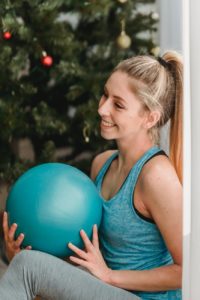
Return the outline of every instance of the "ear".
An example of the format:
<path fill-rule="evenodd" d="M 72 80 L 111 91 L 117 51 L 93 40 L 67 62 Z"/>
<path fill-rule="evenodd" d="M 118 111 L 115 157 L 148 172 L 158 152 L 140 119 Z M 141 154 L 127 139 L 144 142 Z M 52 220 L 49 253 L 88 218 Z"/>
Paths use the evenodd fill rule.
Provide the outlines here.
<path fill-rule="evenodd" d="M 160 120 L 161 114 L 159 111 L 149 111 L 147 115 L 147 117 L 145 121 L 145 128 L 148 129 L 149 129 L 156 125 L 156 123 Z"/>

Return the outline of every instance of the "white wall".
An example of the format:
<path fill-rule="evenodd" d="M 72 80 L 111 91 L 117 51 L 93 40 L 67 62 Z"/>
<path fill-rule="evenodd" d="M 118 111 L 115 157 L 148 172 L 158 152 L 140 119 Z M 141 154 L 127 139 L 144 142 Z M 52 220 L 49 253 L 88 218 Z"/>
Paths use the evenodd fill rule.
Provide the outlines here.
<path fill-rule="evenodd" d="M 157 0 L 158 9 L 160 14 L 159 31 L 159 35 L 160 45 L 161 51 L 164 51 L 168 49 L 175 49 L 179 51 L 182 51 L 182 15 L 183 17 L 182 11 L 183 7 L 182 0 Z"/>
<path fill-rule="evenodd" d="M 183 260 L 183 300 L 200 300 L 200 286 L 199 282 L 200 274 L 200 100 L 200 46 L 200 41 L 199 37 L 200 29 L 200 19 L 199 15 L 200 9 L 200 2 L 195 0 L 158 0 L 160 15 L 160 32 L 159 32 L 161 51 L 162 52 L 170 48 L 175 49 L 179 51 L 183 51 L 184 59 L 184 181 L 183 185 L 184 191 L 184 209 L 183 232 L 184 257 Z"/>
<path fill-rule="evenodd" d="M 158 10 L 160 16 L 159 20 L 158 41 L 160 48 L 160 52 L 161 54 L 170 49 L 176 50 L 182 53 L 182 15 L 183 17 L 182 10 L 182 0 L 157 0 L 157 4 Z M 169 123 L 161 131 L 161 146 L 168 154 L 169 144 Z"/>
<path fill-rule="evenodd" d="M 189 22 L 190 24 L 189 13 L 189 0 L 184 0 L 183 11 L 183 43 L 184 65 L 184 123 L 183 127 L 184 131 L 184 157 L 183 155 L 184 167 L 183 174 L 184 180 L 183 185 L 184 195 L 183 200 L 184 204 L 183 223 L 183 281 L 183 300 L 193 299 L 191 297 L 190 291 L 192 279 L 190 275 L 190 267 L 191 263 L 190 256 L 192 244 L 191 243 L 191 108 L 190 69 L 191 65 L 190 56 L 190 30 Z"/>
<path fill-rule="evenodd" d="M 200 73 L 200 41 L 199 37 L 200 29 L 200 19 L 199 15 L 200 9 L 200 2 L 195 0 L 191 0 L 189 1 L 184 1 L 185 7 L 185 13 L 189 18 L 188 28 L 189 30 L 189 50 L 186 54 L 188 55 L 189 59 L 190 85 L 189 90 L 190 88 L 191 99 L 190 103 L 191 111 L 191 168 L 190 166 L 191 173 L 191 225 L 190 230 L 185 238 L 186 245 L 189 245 L 187 253 L 186 250 L 184 259 L 186 264 L 188 259 L 188 269 L 185 267 L 184 278 L 184 282 L 185 290 L 188 294 L 184 296 L 184 300 L 190 299 L 193 300 L 200 300 L 200 286 L 199 282 L 200 274 L 200 201 L 200 115 L 200 91 L 199 87 Z M 186 175 L 184 184 L 187 186 L 187 173 Z M 190 145 L 186 145 L 187 149 Z M 184 213 L 187 217 L 187 212 Z M 186 199 L 186 201 L 190 199 Z"/>

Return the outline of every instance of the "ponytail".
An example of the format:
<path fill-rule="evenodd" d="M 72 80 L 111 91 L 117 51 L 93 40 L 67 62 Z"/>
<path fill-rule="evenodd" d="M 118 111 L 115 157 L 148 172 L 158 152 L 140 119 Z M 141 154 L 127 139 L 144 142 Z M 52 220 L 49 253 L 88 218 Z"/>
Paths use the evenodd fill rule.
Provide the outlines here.
<path fill-rule="evenodd" d="M 174 110 L 170 120 L 170 146 L 169 153 L 171 161 L 174 166 L 180 181 L 182 184 L 182 179 L 183 175 L 182 173 L 183 157 L 183 65 L 181 56 L 176 52 L 170 51 L 163 54 L 163 59 L 171 66 L 171 70 L 175 83 L 175 97 Z"/>

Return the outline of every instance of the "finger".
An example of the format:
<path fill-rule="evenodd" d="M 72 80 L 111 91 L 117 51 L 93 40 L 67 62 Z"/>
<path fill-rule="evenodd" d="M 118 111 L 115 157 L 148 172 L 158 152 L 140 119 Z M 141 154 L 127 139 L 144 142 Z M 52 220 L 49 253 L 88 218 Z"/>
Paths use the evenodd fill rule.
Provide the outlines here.
<path fill-rule="evenodd" d="M 83 240 L 85 247 L 87 251 L 92 251 L 93 249 L 93 245 L 87 235 L 83 229 L 82 231 L 81 229 L 80 234 Z"/>
<path fill-rule="evenodd" d="M 86 260 L 87 258 L 87 253 L 74 245 L 72 243 L 68 243 L 68 247 L 80 257 L 81 257 L 81 258 Z"/>
<path fill-rule="evenodd" d="M 8 237 L 10 241 L 13 241 L 14 240 L 14 236 L 17 228 L 17 224 L 15 223 L 13 223 L 10 228 L 8 233 Z"/>
<path fill-rule="evenodd" d="M 73 262 L 77 264 L 87 268 L 88 266 L 88 262 L 79 258 L 72 256 L 70 256 L 69 259 Z"/>
<path fill-rule="evenodd" d="M 97 249 L 99 249 L 99 245 L 98 232 L 97 226 L 96 223 L 93 227 L 93 235 L 92 242 L 93 246 Z"/>
<path fill-rule="evenodd" d="M 3 228 L 4 236 L 7 237 L 9 229 L 8 224 L 8 216 L 7 212 L 4 211 L 3 216 Z"/>
<path fill-rule="evenodd" d="M 15 242 L 15 246 L 18 247 L 20 247 L 24 239 L 24 235 L 22 232 L 17 238 Z"/>

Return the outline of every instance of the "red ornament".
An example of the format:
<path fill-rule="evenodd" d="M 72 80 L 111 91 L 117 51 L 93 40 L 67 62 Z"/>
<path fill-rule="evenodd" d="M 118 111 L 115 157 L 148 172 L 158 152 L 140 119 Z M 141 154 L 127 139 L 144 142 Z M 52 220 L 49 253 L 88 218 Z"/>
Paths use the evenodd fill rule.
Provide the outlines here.
<path fill-rule="evenodd" d="M 5 31 L 3 34 L 3 38 L 6 40 L 7 40 L 11 39 L 12 35 L 9 31 Z"/>
<path fill-rule="evenodd" d="M 41 58 L 41 63 L 46 67 L 51 67 L 53 63 L 53 59 L 50 55 L 46 55 Z"/>

